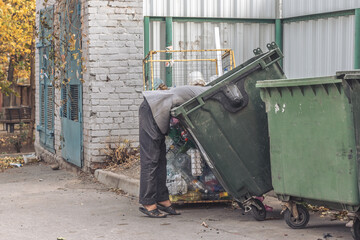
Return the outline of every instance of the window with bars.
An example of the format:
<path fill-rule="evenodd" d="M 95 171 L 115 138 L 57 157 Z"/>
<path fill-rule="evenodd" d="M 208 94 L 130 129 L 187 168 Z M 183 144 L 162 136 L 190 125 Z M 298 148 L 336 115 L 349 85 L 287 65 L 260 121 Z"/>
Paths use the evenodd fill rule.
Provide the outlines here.
<path fill-rule="evenodd" d="M 62 114 L 60 115 L 64 118 L 67 118 L 67 94 L 68 90 L 67 92 L 67 87 L 66 85 L 62 85 L 61 94 L 61 112 Z"/>
<path fill-rule="evenodd" d="M 79 105 L 80 95 L 79 97 L 80 85 L 75 84 L 77 85 L 63 85 L 62 88 L 62 100 L 61 98 L 62 104 L 62 117 L 77 122 L 79 121 Z"/>
<path fill-rule="evenodd" d="M 39 52 L 39 66 L 40 70 L 39 85 L 39 124 L 36 129 L 39 131 L 40 143 L 51 151 L 55 150 L 54 149 L 54 103 L 54 87 L 52 86 L 52 82 L 54 78 L 53 73 L 54 65 L 54 61 L 51 57 L 50 54 L 53 48 L 52 38 L 53 28 L 53 7 L 51 6 L 40 10 L 39 23 L 39 28 L 40 32 L 39 41 L 37 45 Z"/>
<path fill-rule="evenodd" d="M 41 84 L 40 87 L 40 107 L 41 105 L 40 112 L 40 125 L 43 126 L 45 125 L 45 105 L 41 103 L 44 103 L 45 102 L 44 98 L 45 94 L 45 89 L 43 84 Z"/>
<path fill-rule="evenodd" d="M 79 85 L 70 85 L 70 119 L 73 121 L 79 121 L 79 116 L 78 118 L 79 112 Z"/>
<path fill-rule="evenodd" d="M 53 95 L 54 97 L 53 87 L 51 86 L 47 86 L 48 93 L 47 94 L 47 104 L 46 108 L 47 112 L 47 119 L 46 124 L 47 130 L 48 130 L 52 131 L 54 127 L 54 120 L 53 122 L 54 114 L 54 100 Z"/>

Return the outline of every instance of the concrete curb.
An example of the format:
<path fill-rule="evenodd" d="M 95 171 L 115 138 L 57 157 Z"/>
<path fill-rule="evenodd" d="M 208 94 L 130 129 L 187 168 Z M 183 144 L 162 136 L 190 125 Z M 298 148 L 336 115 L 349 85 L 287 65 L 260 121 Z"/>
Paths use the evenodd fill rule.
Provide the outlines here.
<path fill-rule="evenodd" d="M 95 178 L 101 183 L 111 188 L 117 188 L 122 190 L 130 195 L 137 197 L 139 197 L 140 181 L 136 179 L 128 178 L 130 177 L 121 174 L 117 174 L 112 172 L 99 169 L 97 169 L 94 174 Z"/>

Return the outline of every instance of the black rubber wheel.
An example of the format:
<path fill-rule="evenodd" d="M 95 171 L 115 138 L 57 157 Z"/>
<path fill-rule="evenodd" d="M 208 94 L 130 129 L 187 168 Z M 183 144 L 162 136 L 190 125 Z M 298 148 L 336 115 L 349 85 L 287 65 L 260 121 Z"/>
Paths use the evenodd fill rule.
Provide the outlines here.
<path fill-rule="evenodd" d="M 354 222 L 353 225 L 351 229 L 352 235 L 355 240 L 360 240 L 360 221 L 357 217 L 355 220 L 354 218 Z"/>
<path fill-rule="evenodd" d="M 255 205 L 251 204 L 251 213 L 255 220 L 260 221 L 264 221 L 266 217 L 266 210 L 264 204 L 259 200 L 255 198 L 252 200 L 255 201 L 257 205 L 261 207 L 261 209 L 258 209 Z"/>
<path fill-rule="evenodd" d="M 284 213 L 284 218 L 288 226 L 294 229 L 301 229 L 305 227 L 308 224 L 310 217 L 308 210 L 302 205 L 296 204 L 299 216 L 298 219 L 295 219 L 292 214 L 288 208 Z"/>

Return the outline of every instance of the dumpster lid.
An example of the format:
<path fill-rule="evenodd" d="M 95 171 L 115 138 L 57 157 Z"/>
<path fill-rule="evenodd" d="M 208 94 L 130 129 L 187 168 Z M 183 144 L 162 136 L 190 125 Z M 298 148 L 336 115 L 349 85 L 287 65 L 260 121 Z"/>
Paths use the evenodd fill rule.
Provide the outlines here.
<path fill-rule="evenodd" d="M 340 83 L 343 81 L 340 79 L 338 79 L 334 76 L 326 76 L 324 77 L 320 77 L 292 79 L 288 79 L 270 80 L 257 81 L 256 86 L 256 87 L 261 88 L 282 87 L 286 87 L 307 86 L 312 85 L 329 84 Z"/>
<path fill-rule="evenodd" d="M 275 47 L 276 43 L 271 44 L 272 48 L 269 48 L 268 52 L 260 54 L 250 59 L 208 84 L 205 86 L 211 86 L 211 88 L 206 90 L 206 91 L 182 104 L 182 105 L 173 108 L 170 113 L 172 117 L 176 117 L 180 115 L 187 115 L 186 111 L 184 108 L 185 106 L 190 109 L 195 109 L 199 107 L 204 104 L 203 97 L 208 96 L 218 91 L 226 85 L 230 83 L 240 77 L 245 77 L 253 71 L 266 68 L 270 65 L 281 60 L 283 56 L 279 48 Z"/>

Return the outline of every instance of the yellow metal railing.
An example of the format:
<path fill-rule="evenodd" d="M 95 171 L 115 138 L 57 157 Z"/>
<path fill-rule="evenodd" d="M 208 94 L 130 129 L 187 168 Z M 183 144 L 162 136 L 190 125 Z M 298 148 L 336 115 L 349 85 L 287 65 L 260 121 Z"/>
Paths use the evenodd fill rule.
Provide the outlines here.
<path fill-rule="evenodd" d="M 154 50 L 150 51 L 143 60 L 143 82 L 144 90 L 149 90 L 154 89 L 154 67 L 155 63 L 165 63 L 165 66 L 168 67 L 176 68 L 175 63 L 198 62 L 204 62 L 215 63 L 210 71 L 214 71 L 217 76 L 218 74 L 218 60 L 217 53 L 221 51 L 221 60 L 227 60 L 224 62 L 228 62 L 228 70 L 232 70 L 236 66 L 235 61 L 234 54 L 233 50 L 229 49 L 206 49 L 202 50 Z M 171 59 L 161 59 L 166 57 L 165 53 L 166 54 L 171 54 Z M 181 76 L 185 76 L 185 69 Z M 182 72 L 180 68 L 177 72 Z M 158 55 L 157 59 L 153 58 Z M 209 71 L 209 69 L 205 69 L 205 71 Z M 199 69 L 200 72 L 203 69 Z"/>

